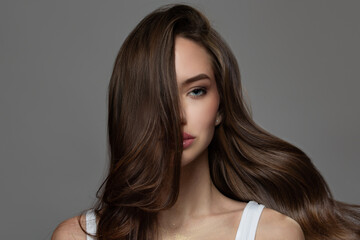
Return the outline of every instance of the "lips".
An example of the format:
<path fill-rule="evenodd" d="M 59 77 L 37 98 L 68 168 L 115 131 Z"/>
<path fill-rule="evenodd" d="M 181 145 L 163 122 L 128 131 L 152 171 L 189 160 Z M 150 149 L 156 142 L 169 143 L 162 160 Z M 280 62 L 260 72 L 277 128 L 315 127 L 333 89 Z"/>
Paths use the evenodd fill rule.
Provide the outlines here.
<path fill-rule="evenodd" d="M 185 149 L 189 147 L 193 142 L 195 138 L 194 136 L 193 138 L 193 136 L 189 134 L 184 132 L 183 135 L 183 149 Z"/>
<path fill-rule="evenodd" d="M 193 139 L 196 138 L 191 135 L 185 132 L 183 134 L 183 140 Z"/>

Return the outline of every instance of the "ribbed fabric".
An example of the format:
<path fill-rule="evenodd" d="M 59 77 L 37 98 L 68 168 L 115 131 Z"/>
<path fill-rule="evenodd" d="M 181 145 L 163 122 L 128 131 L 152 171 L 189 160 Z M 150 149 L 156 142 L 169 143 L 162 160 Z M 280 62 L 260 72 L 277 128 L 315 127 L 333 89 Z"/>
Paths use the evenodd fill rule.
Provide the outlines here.
<path fill-rule="evenodd" d="M 96 218 L 95 214 L 93 210 L 88 210 L 86 214 L 86 231 L 90 234 L 95 235 L 96 233 L 97 224 L 96 223 Z M 88 235 L 87 236 L 86 240 L 94 240 L 94 238 Z"/>
<path fill-rule="evenodd" d="M 243 212 L 239 226 L 237 232 L 235 240 L 254 240 L 258 223 L 264 206 L 253 201 L 249 201 Z M 96 217 L 93 210 L 89 210 L 86 214 L 86 229 L 89 234 L 95 235 L 97 226 L 96 225 Z M 95 240 L 92 236 L 87 235 L 87 240 Z"/>
<path fill-rule="evenodd" d="M 243 212 L 239 226 L 236 236 L 235 240 L 254 240 L 255 238 L 256 231 L 259 220 L 264 207 L 264 205 L 259 204 L 253 201 L 250 201 L 246 206 Z"/>

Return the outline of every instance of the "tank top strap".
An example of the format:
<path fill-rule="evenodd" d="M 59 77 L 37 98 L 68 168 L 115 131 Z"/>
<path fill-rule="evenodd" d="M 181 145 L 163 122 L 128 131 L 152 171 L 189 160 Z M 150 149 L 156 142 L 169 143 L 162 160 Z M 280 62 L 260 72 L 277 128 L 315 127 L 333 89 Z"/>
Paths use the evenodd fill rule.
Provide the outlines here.
<path fill-rule="evenodd" d="M 239 226 L 237 232 L 235 240 L 254 240 L 258 223 L 260 218 L 260 216 L 265 206 L 254 201 L 252 201 L 248 202 L 248 203 L 243 211 Z"/>
<path fill-rule="evenodd" d="M 96 216 L 94 212 L 94 210 L 88 210 L 86 213 L 86 229 L 87 233 L 92 234 L 90 235 L 95 235 L 97 230 L 97 227 Z M 96 239 L 91 236 L 87 235 L 87 236 L 86 240 L 94 240 Z"/>

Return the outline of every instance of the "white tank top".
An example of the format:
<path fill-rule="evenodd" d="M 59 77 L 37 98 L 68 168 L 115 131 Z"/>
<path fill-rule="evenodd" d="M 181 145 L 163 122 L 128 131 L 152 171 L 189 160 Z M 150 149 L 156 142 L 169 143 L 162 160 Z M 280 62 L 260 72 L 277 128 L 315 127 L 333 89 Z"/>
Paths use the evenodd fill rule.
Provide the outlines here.
<path fill-rule="evenodd" d="M 236 235 L 235 240 L 254 240 L 258 223 L 264 206 L 253 201 L 247 202 L 247 204 L 243 212 L 239 226 Z M 86 229 L 89 234 L 95 235 L 97 226 L 96 225 L 96 218 L 93 210 L 89 210 L 86 214 Z M 87 240 L 95 240 L 92 236 L 87 235 Z"/>

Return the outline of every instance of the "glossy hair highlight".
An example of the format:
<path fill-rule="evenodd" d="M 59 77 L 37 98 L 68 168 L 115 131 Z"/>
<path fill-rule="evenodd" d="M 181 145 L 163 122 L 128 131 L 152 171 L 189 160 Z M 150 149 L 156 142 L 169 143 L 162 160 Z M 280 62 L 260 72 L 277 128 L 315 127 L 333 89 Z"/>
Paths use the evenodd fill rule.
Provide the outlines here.
<path fill-rule="evenodd" d="M 174 40 L 177 35 L 193 40 L 203 46 L 210 54 L 220 99 L 219 110 L 222 116 L 222 121 L 215 131 L 214 137 L 209 147 L 209 162 L 211 178 L 216 187 L 227 197 L 240 201 L 254 200 L 295 219 L 301 226 L 307 239 L 360 239 L 360 217 L 359 206 L 342 203 L 334 200 L 325 181 L 305 153 L 294 146 L 270 134 L 257 125 L 252 119 L 248 108 L 244 102 L 237 61 L 227 44 L 211 26 L 205 16 L 190 6 L 182 5 L 169 5 L 161 8 L 146 16 L 129 35 L 123 44 L 116 59 L 109 86 L 108 119 L 108 132 L 110 163 L 109 174 L 98 193 L 98 203 L 95 211 L 99 220 L 96 237 L 100 240 L 131 239 L 157 239 L 157 212 L 170 207 L 176 202 L 179 190 L 180 165 L 182 145 L 180 110 L 175 73 L 174 54 Z"/>

